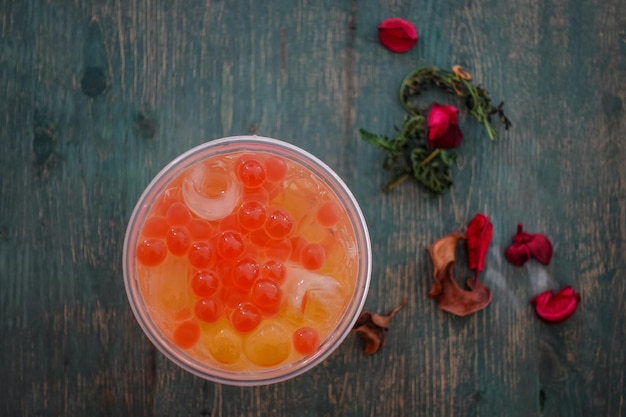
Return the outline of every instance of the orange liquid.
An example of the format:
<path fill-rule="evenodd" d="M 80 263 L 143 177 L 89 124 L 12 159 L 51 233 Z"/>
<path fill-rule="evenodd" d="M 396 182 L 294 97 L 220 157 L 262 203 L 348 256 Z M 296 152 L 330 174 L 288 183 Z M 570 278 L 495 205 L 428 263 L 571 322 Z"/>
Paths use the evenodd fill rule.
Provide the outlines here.
<path fill-rule="evenodd" d="M 219 156 L 189 168 L 170 183 L 158 199 L 144 223 L 137 250 L 137 275 L 144 302 L 152 319 L 168 339 L 197 360 L 231 371 L 251 371 L 281 366 L 311 353 L 328 337 L 340 320 L 353 294 L 357 272 L 356 240 L 351 221 L 334 193 L 316 176 L 298 164 L 261 152 Z M 169 249 L 163 260 L 163 244 Z"/>

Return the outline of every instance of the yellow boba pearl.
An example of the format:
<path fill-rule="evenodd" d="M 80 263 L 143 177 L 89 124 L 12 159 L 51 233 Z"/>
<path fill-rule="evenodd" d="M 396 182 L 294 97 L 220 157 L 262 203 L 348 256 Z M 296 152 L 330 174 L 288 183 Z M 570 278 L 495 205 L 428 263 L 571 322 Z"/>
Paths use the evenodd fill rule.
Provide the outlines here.
<path fill-rule="evenodd" d="M 207 341 L 207 347 L 212 356 L 218 361 L 225 364 L 231 364 L 237 362 L 240 357 L 242 348 L 241 345 L 241 336 L 237 334 L 233 331 L 227 328 L 226 328 L 219 331 Z"/>
<path fill-rule="evenodd" d="M 270 322 L 261 326 L 247 337 L 244 347 L 244 353 L 252 363 L 261 366 L 274 366 L 279 364 L 287 359 L 291 352 L 291 338 L 289 332 L 281 325 L 275 322 Z"/>

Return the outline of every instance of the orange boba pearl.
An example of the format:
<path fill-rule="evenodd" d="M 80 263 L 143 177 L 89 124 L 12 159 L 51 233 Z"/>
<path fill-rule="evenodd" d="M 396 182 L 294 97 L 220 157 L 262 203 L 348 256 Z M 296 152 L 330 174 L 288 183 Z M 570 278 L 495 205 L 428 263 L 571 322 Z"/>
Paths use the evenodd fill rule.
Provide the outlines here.
<path fill-rule="evenodd" d="M 302 327 L 293 332 L 293 345 L 295 350 L 301 354 L 306 355 L 313 353 L 317 348 L 320 342 L 320 338 L 318 332 L 314 329 L 310 327 Z"/>
<path fill-rule="evenodd" d="M 276 282 L 268 279 L 259 279 L 253 284 L 251 291 L 251 300 L 253 303 L 264 311 L 277 312 L 282 302 L 282 290 Z"/>
<path fill-rule="evenodd" d="M 193 218 L 187 226 L 191 237 L 194 241 L 209 240 L 213 236 L 214 232 L 214 228 L 208 221 L 201 219 L 197 218 Z"/>
<path fill-rule="evenodd" d="M 191 220 L 191 214 L 188 208 L 184 203 L 180 202 L 174 202 L 168 209 L 166 213 L 165 217 L 168 223 L 173 226 L 186 226 Z"/>
<path fill-rule="evenodd" d="M 217 249 L 218 253 L 222 258 L 232 260 L 236 259 L 244 252 L 245 248 L 244 242 L 242 237 L 240 233 L 231 230 L 227 230 L 220 234 L 217 240 Z"/>
<path fill-rule="evenodd" d="M 275 156 L 271 156 L 265 160 L 266 179 L 270 182 L 277 182 L 281 181 L 285 178 L 288 168 L 286 163 L 281 157 Z"/>
<path fill-rule="evenodd" d="M 255 329 L 260 323 L 262 319 L 262 315 L 259 309 L 251 303 L 244 302 L 237 305 L 233 312 L 231 314 L 230 320 L 234 329 L 241 333 L 248 333 Z"/>
<path fill-rule="evenodd" d="M 144 239 L 137 247 L 136 252 L 137 261 L 146 266 L 156 266 L 163 262 L 167 255 L 167 248 L 166 244 L 163 240 L 154 238 Z"/>
<path fill-rule="evenodd" d="M 235 286 L 242 290 L 249 290 L 252 286 L 254 282 L 258 277 L 260 272 L 260 267 L 256 260 L 248 258 L 238 260 L 232 271 L 232 281 Z"/>
<path fill-rule="evenodd" d="M 185 255 L 191 246 L 192 243 L 190 234 L 186 228 L 178 226 L 170 228 L 166 237 L 166 241 L 168 250 L 174 255 L 179 256 Z"/>
<path fill-rule="evenodd" d="M 201 330 L 199 324 L 195 321 L 185 321 L 178 326 L 174 331 L 173 336 L 173 341 L 179 348 L 184 349 L 188 349 L 192 347 L 197 343 L 200 338 Z"/>
<path fill-rule="evenodd" d="M 222 315 L 223 309 L 222 305 L 220 301 L 213 298 L 201 298 L 196 301 L 194 308 L 194 312 L 196 317 L 200 320 L 204 322 L 211 323 L 216 322 Z"/>
<path fill-rule="evenodd" d="M 322 267 L 326 259 L 325 249 L 321 245 L 314 243 L 307 243 L 302 249 L 300 253 L 300 262 L 303 267 L 309 270 L 316 270 Z"/>
<path fill-rule="evenodd" d="M 162 238 L 166 235 L 169 228 L 168 224 L 165 217 L 159 216 L 152 216 L 145 220 L 141 233 L 144 237 L 151 238 Z"/>
<path fill-rule="evenodd" d="M 261 228 L 265 224 L 266 218 L 266 208 L 264 204 L 257 201 L 252 200 L 243 203 L 239 208 L 237 212 L 237 219 L 242 228 L 248 230 L 256 230 Z"/>
<path fill-rule="evenodd" d="M 220 281 L 217 275 L 213 272 L 204 270 L 205 271 L 198 271 L 193 274 L 191 281 L 191 286 L 192 290 L 196 296 L 201 297 L 210 297 L 217 293 L 220 287 Z"/>
<path fill-rule="evenodd" d="M 261 276 L 265 278 L 270 279 L 280 284 L 285 280 L 286 274 L 286 268 L 284 264 L 276 260 L 271 259 L 267 261 L 262 265 L 261 270 Z"/>
<path fill-rule="evenodd" d="M 259 188 L 265 181 L 266 175 L 265 168 L 262 162 L 257 159 L 249 157 L 242 157 L 235 163 L 235 172 L 238 179 L 243 186 L 249 188 Z"/>
<path fill-rule="evenodd" d="M 188 258 L 189 262 L 193 267 L 198 268 L 206 268 L 213 263 L 215 256 L 215 249 L 211 243 L 207 242 L 196 242 L 191 245 L 188 254 Z"/>
<path fill-rule="evenodd" d="M 316 220 L 321 226 L 326 227 L 332 227 L 336 225 L 339 221 L 343 213 L 340 207 L 336 202 L 332 201 L 327 201 L 322 204 L 318 209 L 316 213 Z"/>
<path fill-rule="evenodd" d="M 273 209 L 268 215 L 265 224 L 265 230 L 269 237 L 276 239 L 282 239 L 290 235 L 294 228 L 294 221 L 291 215 L 286 210 L 280 209 Z"/>

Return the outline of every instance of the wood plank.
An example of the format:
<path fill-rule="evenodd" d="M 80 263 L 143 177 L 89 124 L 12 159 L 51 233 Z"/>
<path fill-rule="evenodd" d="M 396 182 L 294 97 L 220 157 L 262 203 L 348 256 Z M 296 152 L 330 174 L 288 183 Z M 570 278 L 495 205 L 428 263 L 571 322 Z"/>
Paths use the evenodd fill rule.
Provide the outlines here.
<path fill-rule="evenodd" d="M 494 415 L 521 416 L 626 415 L 624 367 L 626 268 L 622 255 L 626 248 L 626 151 L 622 133 L 626 127 L 626 13 L 618 0 L 601 2 L 524 0 L 509 4 L 490 0 L 442 2 L 283 1 L 261 2 L 102 0 L 59 2 L 2 0 L 0 4 L 0 115 L 0 196 L 0 365 L 8 382 L 0 394 L 0 415 L 267 416 Z M 408 295 L 409 305 L 393 320 L 384 349 L 372 357 L 363 356 L 361 342 L 353 334 L 328 360 L 305 376 L 267 387 L 237 388 L 210 383 L 180 370 L 159 353 L 142 333 L 128 306 L 122 280 L 121 251 L 127 219 L 142 189 L 166 163 L 181 152 L 210 139 L 249 132 L 284 139 L 314 153 L 328 163 L 353 190 L 369 223 L 375 259 L 373 281 L 365 308 L 383 313 Z M 464 141 L 451 193 L 438 199 L 428 198 L 420 188 L 409 183 L 386 195 L 379 191 L 388 177 L 381 167 L 383 155 L 358 138 L 358 128 L 391 135 L 404 116 L 396 95 L 400 81 L 413 67 L 430 64 L 444 66 L 464 64 L 497 101 L 503 99 L 514 128 L 490 143 L 481 127 L 462 114 Z M 432 271 L 425 248 L 437 238 L 464 226 L 477 211 L 491 215 L 495 235 L 482 278 L 495 295 L 486 310 L 462 319 L 440 311 L 428 296 Z M 545 232 L 555 244 L 555 255 L 549 267 L 530 262 L 523 269 L 510 266 L 502 256 L 519 221 L 530 231 Z M 549 326 L 537 319 L 528 300 L 539 292 L 571 284 L 583 295 L 579 311 L 566 323 Z M 402 16 L 416 23 L 421 36 L 417 48 L 406 54 L 392 54 L 377 43 L 376 25 L 388 16 Z M 424 99 L 450 100 L 434 93 Z M 459 281 L 469 272 L 458 266 Z"/>

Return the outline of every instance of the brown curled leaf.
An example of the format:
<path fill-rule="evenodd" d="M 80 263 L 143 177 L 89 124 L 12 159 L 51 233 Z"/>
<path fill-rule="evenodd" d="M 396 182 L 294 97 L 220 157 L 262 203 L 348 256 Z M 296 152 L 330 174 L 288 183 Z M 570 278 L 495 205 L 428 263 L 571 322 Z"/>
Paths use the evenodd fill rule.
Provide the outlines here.
<path fill-rule="evenodd" d="M 353 329 L 361 338 L 365 340 L 365 344 L 364 353 L 368 355 L 374 354 L 380 350 L 386 341 L 386 334 L 391 320 L 397 313 L 399 311 L 406 306 L 407 298 L 403 296 L 402 303 L 384 315 L 382 315 L 365 311 L 361 313 L 354 326 Z"/>
<path fill-rule="evenodd" d="M 490 291 L 475 277 L 468 279 L 466 283 L 469 290 L 465 290 L 459 287 L 453 275 L 456 247 L 459 240 L 464 238 L 463 234 L 456 232 L 445 236 L 436 241 L 427 250 L 434 265 L 434 281 L 428 295 L 437 302 L 440 309 L 459 316 L 465 316 L 485 308 L 491 301 L 492 296 Z"/>
<path fill-rule="evenodd" d="M 453 275 L 454 262 L 450 262 L 444 270 L 440 271 L 439 275 L 436 279 L 430 291 L 429 296 L 437 301 L 440 309 L 459 316 L 465 316 L 485 308 L 491 301 L 492 296 L 490 290 L 483 285 L 478 279 L 470 278 L 466 281 L 469 291 L 459 287 Z"/>
<path fill-rule="evenodd" d="M 453 232 L 435 241 L 427 250 L 433 263 L 434 269 L 434 277 L 436 278 L 439 274 L 449 263 L 455 261 L 455 253 L 458 241 L 465 238 L 465 234 L 458 232 Z"/>
<path fill-rule="evenodd" d="M 379 351 L 386 338 L 385 331 L 381 328 L 373 324 L 371 320 L 371 314 L 368 312 L 364 312 L 356 323 L 363 322 L 358 327 L 354 327 L 354 331 L 365 341 L 364 353 L 367 355 L 373 354 Z"/>

